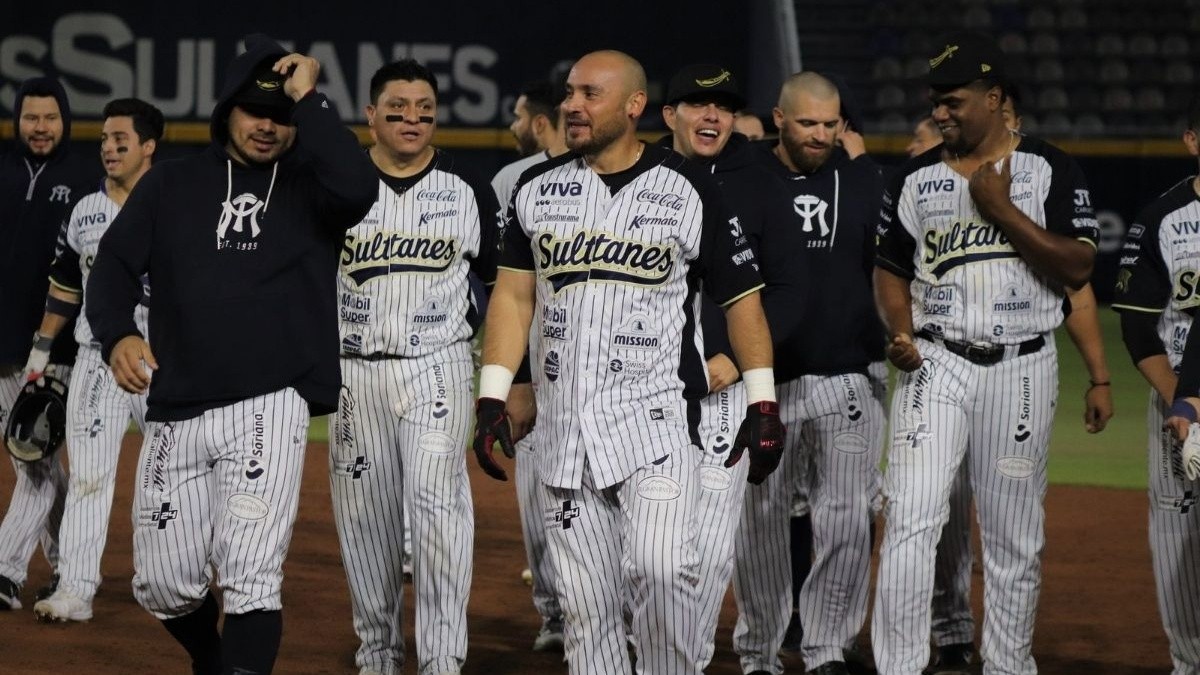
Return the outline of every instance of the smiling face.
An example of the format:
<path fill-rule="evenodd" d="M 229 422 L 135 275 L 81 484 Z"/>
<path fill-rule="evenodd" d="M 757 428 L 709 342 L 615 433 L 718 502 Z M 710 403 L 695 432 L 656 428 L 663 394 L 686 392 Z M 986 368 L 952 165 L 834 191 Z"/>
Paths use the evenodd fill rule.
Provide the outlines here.
<path fill-rule="evenodd" d="M 18 122 L 18 132 L 21 140 L 34 156 L 45 157 L 51 154 L 62 140 L 64 132 L 64 125 L 57 99 L 51 96 L 28 96 L 23 99 Z"/>
<path fill-rule="evenodd" d="M 225 149 L 230 155 L 244 164 L 262 164 L 274 162 L 293 146 L 296 127 L 277 123 L 266 117 L 258 117 L 245 110 L 240 106 L 233 106 L 228 119 L 229 139 Z"/>
<path fill-rule="evenodd" d="M 774 108 L 774 120 L 780 132 L 780 142 L 795 168 L 802 172 L 811 172 L 822 166 L 829 158 L 837 142 L 838 129 L 841 122 L 840 111 L 840 100 L 837 96 L 827 97 L 818 97 L 805 90 L 798 90 L 789 96 L 785 106 Z"/>
<path fill-rule="evenodd" d="M 105 119 L 101 133 L 100 153 L 105 172 L 108 178 L 120 183 L 126 183 L 131 178 L 138 175 L 147 168 L 156 144 L 154 140 L 139 141 L 131 116 L 113 116 Z"/>
<path fill-rule="evenodd" d="M 436 95 L 431 85 L 423 80 L 410 81 L 397 79 L 386 83 L 373 105 L 366 106 L 367 117 L 377 142 L 395 156 L 402 158 L 415 158 L 431 145 L 436 126 L 437 106 Z M 390 116 L 397 121 L 387 121 Z"/>
<path fill-rule="evenodd" d="M 933 105 L 932 117 L 942 134 L 944 147 L 949 151 L 960 156 L 970 154 L 996 125 L 1004 126 L 1005 122 L 1000 111 L 1002 94 L 999 86 L 989 87 L 981 81 L 950 90 L 942 91 L 931 89 L 929 97 Z"/>
<path fill-rule="evenodd" d="M 566 123 L 566 144 L 572 150 L 587 155 L 598 154 L 624 135 L 633 133 L 637 117 L 641 114 L 645 98 L 644 93 L 637 91 L 628 78 L 627 68 L 616 58 L 600 53 L 593 53 L 580 59 L 572 68 L 567 78 L 566 95 L 561 107 Z"/>
<path fill-rule="evenodd" d="M 734 111 L 729 102 L 721 100 L 680 101 L 676 106 L 664 106 L 663 113 L 664 121 L 673 132 L 674 140 L 674 149 L 690 159 L 710 159 L 716 157 L 724 147 L 732 134 L 734 121 Z"/>

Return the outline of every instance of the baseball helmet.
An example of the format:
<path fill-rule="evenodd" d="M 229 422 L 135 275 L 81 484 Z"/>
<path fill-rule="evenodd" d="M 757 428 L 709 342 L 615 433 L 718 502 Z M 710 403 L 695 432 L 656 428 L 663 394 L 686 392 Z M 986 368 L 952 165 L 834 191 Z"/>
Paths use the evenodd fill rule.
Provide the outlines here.
<path fill-rule="evenodd" d="M 45 375 L 37 380 L 29 382 L 22 388 L 15 401 L 10 412 L 5 434 L 7 449 L 13 457 L 26 462 L 35 462 L 55 454 L 66 436 L 67 385 L 59 380 Z"/>

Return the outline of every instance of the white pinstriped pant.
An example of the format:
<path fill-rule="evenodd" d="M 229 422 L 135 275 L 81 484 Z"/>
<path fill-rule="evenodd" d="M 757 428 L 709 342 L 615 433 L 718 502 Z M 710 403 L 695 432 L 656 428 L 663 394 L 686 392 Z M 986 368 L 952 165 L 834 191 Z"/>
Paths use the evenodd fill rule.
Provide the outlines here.
<path fill-rule="evenodd" d="M 722 604 L 733 573 L 734 561 L 734 541 L 740 523 L 750 459 L 746 453 L 732 469 L 723 467 L 737 432 L 745 416 L 747 404 L 744 384 L 740 381 L 723 390 L 705 397 L 701 402 L 701 419 L 699 434 L 704 447 L 700 468 L 700 484 L 698 508 L 699 598 L 699 631 L 703 644 L 699 666 L 703 670 L 710 663 L 715 651 L 715 634 Z"/>
<path fill-rule="evenodd" d="M 1149 536 L 1160 616 L 1168 639 L 1173 666 L 1172 675 L 1200 675 L 1200 481 L 1188 481 L 1183 474 L 1179 449 L 1169 432 L 1162 428 L 1166 406 L 1157 392 L 1152 390 L 1147 412 L 1149 487 Z"/>
<path fill-rule="evenodd" d="M 50 458 L 33 463 L 23 462 L 10 457 L 16 477 L 10 502 L 0 527 L 0 574 L 20 585 L 27 579 L 28 565 L 39 542 L 52 569 L 57 569 L 59 562 L 58 535 L 67 488 L 67 476 L 60 457 L 57 453 Z M 21 371 L 18 367 L 14 372 L 0 376 L 0 437 L 7 428 L 8 414 L 24 383 L 21 377 Z"/>
<path fill-rule="evenodd" d="M 934 646 L 974 643 L 975 623 L 970 603 L 972 565 L 974 560 L 971 545 L 971 513 L 972 493 L 970 485 L 970 456 L 968 452 L 955 474 L 948 499 L 949 507 L 948 520 L 942 531 L 936 547 L 934 585 L 931 606 L 931 632 Z"/>
<path fill-rule="evenodd" d="M 558 597 L 556 575 L 547 550 L 544 516 L 546 510 L 543 498 L 543 490 L 536 471 L 536 452 L 532 445 L 532 433 L 516 443 L 515 474 L 516 490 L 527 562 L 532 576 L 532 599 L 536 610 L 543 620 L 561 619 L 562 613 Z"/>
<path fill-rule="evenodd" d="M 800 618 L 805 629 L 801 652 L 808 667 L 844 659 L 843 648 L 850 647 L 865 621 L 869 596 L 871 504 L 877 492 L 883 415 L 866 374 L 809 375 L 777 385 L 782 420 L 788 429 L 784 463 L 764 484 L 747 488 L 745 510 L 738 538 L 735 589 L 740 611 L 733 641 L 744 671 L 763 670 L 777 674 L 783 671 L 778 653 L 791 613 L 791 575 L 789 537 L 789 517 L 795 482 L 806 476 L 813 531 L 813 565 L 800 593 Z"/>
<path fill-rule="evenodd" d="M 985 615 L 981 650 L 985 674 L 1030 675 L 1037 672 L 1031 652 L 1034 621 L 1041 582 L 1040 555 L 1044 545 L 1044 514 L 1042 506 L 1046 488 L 1046 454 L 1058 391 L 1057 356 L 1053 341 L 1034 354 L 1009 358 L 991 366 L 979 366 L 947 351 L 941 344 L 922 339 L 917 343 L 925 361 L 919 371 L 901 374 L 892 406 L 892 439 L 884 484 L 886 521 L 871 636 L 879 675 L 918 675 L 928 662 L 935 550 L 938 537 L 948 518 L 950 488 L 963 457 L 970 452 L 970 474 L 983 540 L 985 579 Z"/>
<path fill-rule="evenodd" d="M 195 612 L 204 600 L 215 570 L 223 596 L 225 614 L 281 610 L 282 569 L 296 516 L 309 420 L 308 404 L 294 389 L 288 388 L 207 411 L 185 421 L 149 422 L 139 457 L 133 505 L 134 563 L 133 591 L 138 603 L 162 621 Z"/>
<path fill-rule="evenodd" d="M 330 475 L 335 521 L 351 594 L 355 631 L 361 642 L 355 658 L 358 667 L 399 674 L 405 659 L 402 624 L 404 511 L 408 510 L 412 543 L 418 673 L 457 673 L 465 660 L 467 645 L 466 610 L 473 570 L 474 516 L 464 452 L 473 416 L 472 399 L 473 364 L 469 344 L 464 342 L 423 358 L 372 360 L 342 358 L 343 387 L 337 415 L 330 419 Z"/>
<path fill-rule="evenodd" d="M 627 601 L 631 616 L 629 636 L 637 653 L 637 672 L 658 675 L 694 675 L 700 673 L 701 638 L 698 629 L 697 503 L 699 488 L 699 449 L 690 445 L 664 449 L 665 461 L 640 468 L 622 482 L 606 489 L 594 486 L 590 467 L 585 463 L 582 487 L 574 490 L 543 485 L 548 549 L 560 582 L 560 599 L 564 617 L 566 658 L 571 675 L 630 673 L 623 609 Z"/>
<path fill-rule="evenodd" d="M 68 395 L 67 428 L 67 450 L 70 466 L 69 482 L 59 536 L 60 544 L 59 589 L 91 602 L 100 581 L 100 561 L 106 540 L 114 493 L 117 467 L 122 442 L 131 417 L 141 431 L 145 431 L 146 395 L 129 394 L 117 385 L 97 346 L 80 345 Z"/>

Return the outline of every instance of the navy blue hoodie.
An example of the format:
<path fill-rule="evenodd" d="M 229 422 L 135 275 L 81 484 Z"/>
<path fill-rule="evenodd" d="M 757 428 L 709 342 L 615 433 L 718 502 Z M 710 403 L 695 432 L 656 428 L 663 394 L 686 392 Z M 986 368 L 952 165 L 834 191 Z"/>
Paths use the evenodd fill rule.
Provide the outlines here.
<path fill-rule="evenodd" d="M 867 159 L 851 160 L 841 148 L 834 148 L 830 157 L 815 171 L 805 174 L 792 173 L 773 152 L 776 140 L 752 144 L 760 162 L 782 181 L 791 210 L 791 229 L 802 241 L 794 253 L 792 268 L 807 291 L 800 330 L 794 331 L 775 352 L 776 383 L 785 382 L 807 375 L 832 375 L 856 372 L 865 374 L 870 363 L 881 358 L 882 329 L 875 309 L 872 286 L 875 244 L 874 234 L 884 186 L 877 167 Z"/>
<path fill-rule="evenodd" d="M 231 158 L 225 148 L 231 99 L 262 62 L 287 53 L 264 35 L 246 38 L 247 51 L 232 62 L 212 118 L 212 145 L 195 156 L 156 163 L 138 184 L 102 240 L 86 291 L 87 315 L 106 361 L 120 338 L 137 334 L 132 312 L 142 293 L 141 275 L 148 271 L 151 287 L 149 341 L 159 365 L 150 385 L 148 419 L 159 421 L 188 419 L 211 409 L 292 386 L 306 399 L 313 415 L 334 411 L 341 382 L 335 293 L 338 253 L 346 231 L 364 217 L 376 198 L 378 183 L 374 167 L 324 95 L 311 93 L 294 105 L 295 145 L 274 164 L 246 166 Z"/>
<path fill-rule="evenodd" d="M 799 328 L 806 293 L 796 256 L 803 240 L 791 225 L 792 218 L 789 198 L 781 181 L 762 165 L 755 150 L 744 135 L 734 132 L 718 157 L 705 161 L 696 160 L 709 170 L 719 185 L 730 210 L 736 214 L 758 262 L 758 270 L 765 286 L 761 293 L 761 300 L 773 342 L 778 348 Z M 720 352 L 737 362 L 729 341 L 724 310 L 706 293 L 701 296 L 701 321 L 703 329 L 705 358 L 710 359 Z M 665 147 L 672 147 L 674 136 L 668 135 L 658 142 Z"/>
<path fill-rule="evenodd" d="M 61 85 L 55 78 L 39 77 L 24 81 L 14 100 L 14 149 L 0 154 L 0 318 L 0 366 L 24 365 L 29 354 L 33 334 L 38 328 L 44 311 L 50 265 L 54 258 L 56 240 L 76 201 L 84 195 L 98 189 L 102 165 L 93 157 L 90 162 L 71 154 L 69 146 L 71 117 L 69 103 Z M 19 131 L 19 116 L 25 97 L 51 95 L 58 101 L 63 125 L 63 135 L 51 155 L 42 157 L 32 154 L 22 140 Z M 52 360 L 56 363 L 73 363 L 75 344 L 70 330 L 64 330 L 62 338 L 56 341 Z"/>

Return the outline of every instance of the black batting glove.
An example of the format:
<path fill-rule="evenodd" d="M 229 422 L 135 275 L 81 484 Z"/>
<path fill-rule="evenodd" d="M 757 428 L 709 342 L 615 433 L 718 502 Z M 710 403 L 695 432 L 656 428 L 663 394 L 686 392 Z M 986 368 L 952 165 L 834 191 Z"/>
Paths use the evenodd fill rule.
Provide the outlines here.
<path fill-rule="evenodd" d="M 516 457 L 505 402 L 497 399 L 484 397 L 477 400 L 476 409 L 476 427 L 472 447 L 478 463 L 488 476 L 498 480 L 507 481 L 507 474 L 495 460 L 493 456 L 494 444 L 498 441 L 505 456 L 511 459 Z"/>
<path fill-rule="evenodd" d="M 739 461 L 743 452 L 748 450 L 750 464 L 747 481 L 756 485 L 761 484 L 777 467 L 781 459 L 784 446 L 785 429 L 780 419 L 778 402 L 761 401 L 748 406 L 746 417 L 740 427 L 730 454 L 724 465 L 728 469 Z"/>

